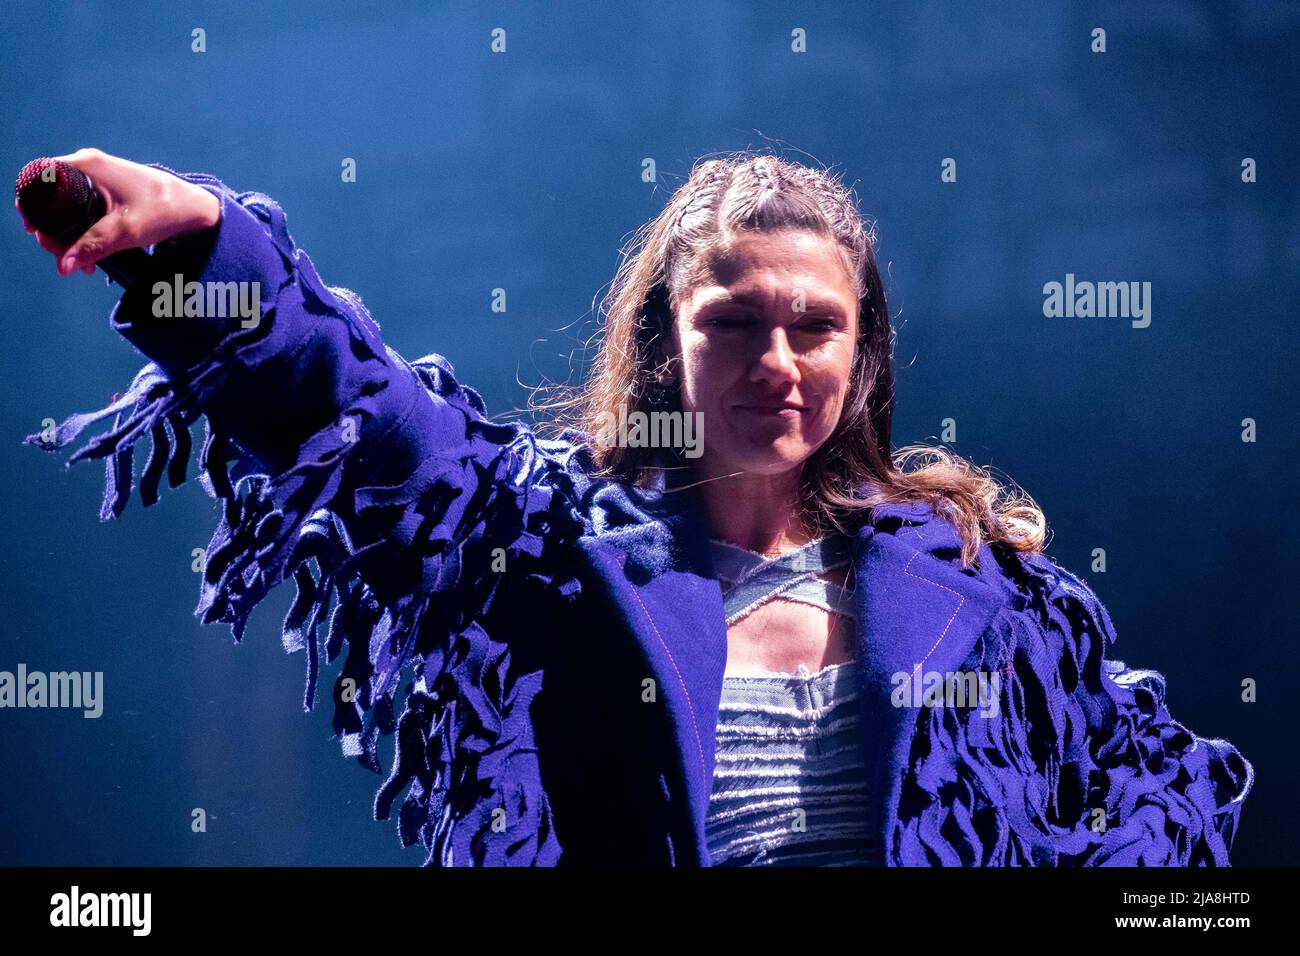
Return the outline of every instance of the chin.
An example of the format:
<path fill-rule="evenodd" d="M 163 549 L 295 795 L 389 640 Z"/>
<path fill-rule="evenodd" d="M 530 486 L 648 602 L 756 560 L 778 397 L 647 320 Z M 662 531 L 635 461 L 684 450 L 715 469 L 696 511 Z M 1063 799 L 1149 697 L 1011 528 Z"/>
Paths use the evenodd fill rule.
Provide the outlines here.
<path fill-rule="evenodd" d="M 750 474 L 770 476 L 782 474 L 801 467 L 809 455 L 800 453 L 791 454 L 776 447 L 770 447 L 762 450 L 750 448 L 743 454 L 728 456 L 728 466 L 722 469 L 723 474 L 739 471 Z"/>

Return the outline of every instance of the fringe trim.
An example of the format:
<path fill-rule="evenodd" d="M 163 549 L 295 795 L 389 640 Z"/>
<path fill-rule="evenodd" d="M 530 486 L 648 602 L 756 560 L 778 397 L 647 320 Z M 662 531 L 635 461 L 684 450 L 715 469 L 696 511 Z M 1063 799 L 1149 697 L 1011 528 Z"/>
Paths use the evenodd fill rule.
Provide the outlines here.
<path fill-rule="evenodd" d="M 1198 737 L 1171 717 L 1165 703 L 1165 678 L 1153 671 L 1129 670 L 1122 662 L 1103 659 L 1116 634 L 1106 609 L 1083 581 L 1042 555 L 1020 556 L 1024 582 L 1012 605 L 1002 611 L 974 653 L 970 668 L 1002 673 L 999 715 L 984 718 L 976 708 L 936 707 L 922 711 L 900 791 L 898 822 L 888 844 L 895 860 L 928 861 L 931 865 L 1140 866 L 1226 866 L 1241 807 L 1253 783 L 1254 769 L 1228 741 Z"/>
<path fill-rule="evenodd" d="M 304 709 L 315 709 L 322 648 L 327 665 L 348 650 L 334 687 L 334 728 L 345 754 L 379 774 L 378 738 L 397 732 L 394 767 L 376 794 L 374 817 L 382 821 L 405 790 L 396 825 L 404 847 L 420 839 L 428 851 L 424 865 L 553 865 L 561 854 L 538 764 L 529 710 L 541 688 L 542 672 L 515 673 L 510 646 L 491 637 L 478 622 L 507 575 L 491 573 L 479 558 L 492 548 L 504 548 L 510 570 L 536 568 L 549 529 L 581 531 L 580 512 L 569 504 L 585 480 L 581 455 L 565 441 L 542 441 L 518 426 L 488 423 L 478 393 L 456 382 L 452 368 L 441 356 L 431 355 L 410 366 L 424 386 L 465 417 L 465 444 L 438 450 L 397 488 L 343 488 L 343 465 L 352 448 L 336 423 L 306 441 L 294 465 L 273 478 L 205 418 L 199 481 L 221 505 L 221 517 L 208 548 L 196 616 L 204 623 L 226 622 L 240 642 L 252 610 L 279 581 L 292 577 L 297 593 L 283 623 L 282 640 L 286 652 L 307 651 Z M 126 393 L 98 412 L 74 415 L 52 430 L 29 435 L 24 443 L 50 450 L 63 449 L 93 423 L 113 415 L 113 425 L 70 454 L 66 466 L 85 459 L 106 459 L 106 482 L 100 520 L 118 518 L 131 496 L 134 448 L 147 437 L 151 447 L 137 486 L 144 506 L 155 504 L 163 473 L 174 488 L 185 482 L 192 425 L 222 357 L 215 355 L 177 385 L 152 363 L 141 370 Z M 392 513 L 390 536 L 357 551 L 339 513 L 362 515 L 380 507 Z M 568 602 L 578 594 L 578 580 L 534 574 Z M 381 603 L 369 581 L 410 581 L 396 598 Z M 373 415 L 376 399 L 372 395 L 356 401 L 337 421 Z M 238 348 L 247 337 L 235 332 L 217 351 Z M 400 717 L 394 700 L 403 691 Z"/>

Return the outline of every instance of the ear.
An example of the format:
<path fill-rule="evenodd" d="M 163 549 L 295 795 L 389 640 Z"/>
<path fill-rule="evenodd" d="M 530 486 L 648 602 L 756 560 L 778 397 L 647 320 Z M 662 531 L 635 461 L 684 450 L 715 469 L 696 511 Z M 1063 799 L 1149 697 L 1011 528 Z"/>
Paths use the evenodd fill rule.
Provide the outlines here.
<path fill-rule="evenodd" d="M 681 357 L 681 344 L 676 315 L 670 304 L 670 299 L 664 283 L 660 282 L 654 286 L 648 294 L 643 313 L 649 326 L 657 331 L 653 344 L 655 352 L 655 365 L 661 365 Z"/>
<path fill-rule="evenodd" d="M 669 335 L 661 338 L 654 363 L 654 367 L 658 369 L 655 380 L 658 385 L 666 387 L 675 384 L 678 379 L 678 371 L 680 367 L 680 348 L 675 327 Z"/>

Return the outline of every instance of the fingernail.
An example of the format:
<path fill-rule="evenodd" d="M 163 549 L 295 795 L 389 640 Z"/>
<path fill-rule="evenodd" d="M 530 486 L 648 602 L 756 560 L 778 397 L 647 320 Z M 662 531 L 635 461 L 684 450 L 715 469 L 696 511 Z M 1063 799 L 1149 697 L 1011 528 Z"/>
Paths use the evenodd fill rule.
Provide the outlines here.
<path fill-rule="evenodd" d="M 61 261 L 61 270 L 66 274 L 71 274 L 77 268 L 75 257 L 71 255 L 65 255 Z"/>

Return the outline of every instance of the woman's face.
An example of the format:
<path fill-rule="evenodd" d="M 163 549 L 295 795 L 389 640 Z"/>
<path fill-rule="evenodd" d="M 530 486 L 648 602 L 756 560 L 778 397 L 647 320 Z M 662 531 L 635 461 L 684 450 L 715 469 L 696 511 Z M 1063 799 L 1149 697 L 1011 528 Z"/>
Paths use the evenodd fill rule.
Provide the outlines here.
<path fill-rule="evenodd" d="M 741 472 L 770 476 L 796 469 L 833 433 L 847 395 L 857 333 L 859 303 L 846 266 L 847 257 L 835 241 L 805 230 L 740 233 L 729 246 L 715 251 L 706 265 L 705 280 L 683 292 L 673 327 L 680 361 L 678 373 L 683 412 L 702 412 L 702 466 L 709 476 Z"/>

